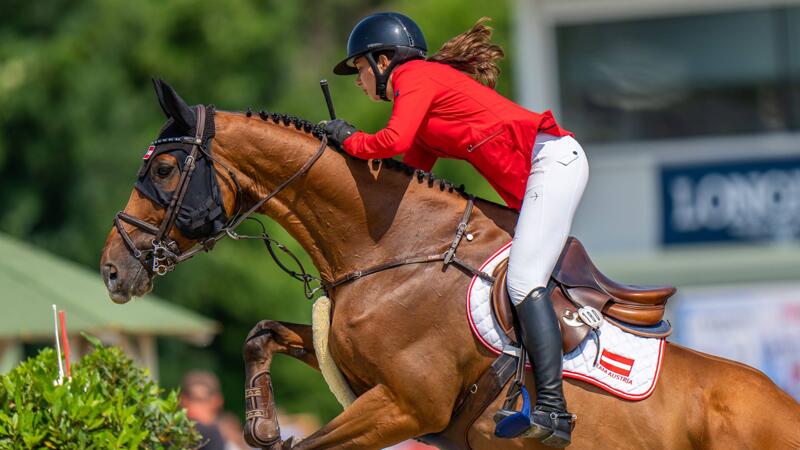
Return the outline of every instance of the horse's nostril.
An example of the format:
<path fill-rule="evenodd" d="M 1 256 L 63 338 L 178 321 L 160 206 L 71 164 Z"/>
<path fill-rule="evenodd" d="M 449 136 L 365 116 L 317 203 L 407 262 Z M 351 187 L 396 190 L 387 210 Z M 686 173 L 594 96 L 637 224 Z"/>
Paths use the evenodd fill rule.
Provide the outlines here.
<path fill-rule="evenodd" d="M 105 266 L 105 270 L 107 278 L 110 281 L 116 281 L 118 272 L 116 267 L 112 264 L 106 264 Z"/>

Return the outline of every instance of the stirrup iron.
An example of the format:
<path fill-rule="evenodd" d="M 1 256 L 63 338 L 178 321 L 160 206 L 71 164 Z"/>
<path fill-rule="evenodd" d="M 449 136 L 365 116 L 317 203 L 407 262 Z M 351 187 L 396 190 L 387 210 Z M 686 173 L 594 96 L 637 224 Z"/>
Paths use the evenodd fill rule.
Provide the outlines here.
<path fill-rule="evenodd" d="M 524 385 L 524 371 L 526 358 L 527 354 L 524 347 L 520 346 L 515 377 L 504 402 L 502 407 L 494 414 L 494 420 L 496 424 L 495 431 L 495 436 L 502 438 L 510 439 L 518 437 L 531 428 L 531 408 L 530 397 Z M 516 404 L 520 397 L 522 398 L 522 405 L 519 411 L 515 410 Z"/>
<path fill-rule="evenodd" d="M 583 306 L 577 310 L 578 315 L 583 322 L 587 325 L 594 330 L 599 329 L 602 325 L 604 320 L 602 314 L 596 308 L 589 306 Z"/>

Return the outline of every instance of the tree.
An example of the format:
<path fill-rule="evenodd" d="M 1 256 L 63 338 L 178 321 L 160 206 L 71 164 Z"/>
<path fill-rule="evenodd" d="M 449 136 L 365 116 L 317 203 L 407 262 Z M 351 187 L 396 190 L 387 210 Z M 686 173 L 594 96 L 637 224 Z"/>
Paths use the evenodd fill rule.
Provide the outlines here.
<path fill-rule="evenodd" d="M 152 94 L 151 76 L 167 79 L 191 103 L 213 103 L 226 110 L 269 109 L 321 121 L 327 114 L 318 86 L 319 78 L 329 78 L 338 114 L 368 132 L 382 128 L 391 112 L 389 104 L 368 102 L 350 77 L 333 77 L 331 67 L 343 57 L 348 32 L 361 16 L 379 10 L 397 10 L 416 18 L 425 32 L 432 51 L 447 39 L 469 28 L 480 16 L 493 16 L 497 42 L 508 47 L 507 5 L 469 0 L 444 0 L 435 2 L 343 0 L 333 2 L 237 0 L 222 3 L 209 0 L 143 1 L 101 0 L 30 2 L 7 0 L 5 9 L 16 13 L 0 16 L 0 204 L 0 230 L 25 238 L 80 263 L 95 268 L 114 213 L 125 204 L 145 149 L 165 120 Z M 309 322 L 311 305 L 303 298 L 300 284 L 282 274 L 266 257 L 260 243 L 221 242 L 212 254 L 196 258 L 156 283 L 157 294 L 213 317 L 225 325 L 222 333 L 208 349 L 197 350 L 175 341 L 160 342 L 162 379 L 166 385 L 176 385 L 183 371 L 197 365 L 220 373 L 229 408 L 241 412 L 243 372 L 240 349 L 247 331 L 261 318 Z M 279 405 L 290 411 L 311 411 L 329 419 L 340 410 L 317 373 L 287 358 L 274 365 L 273 378 Z M 434 171 L 465 185 L 470 192 L 495 199 L 499 198 L 467 164 L 440 162 Z M 280 228 L 267 220 L 270 233 L 297 253 L 303 252 Z M 504 70 L 498 91 L 510 93 L 510 71 Z"/>

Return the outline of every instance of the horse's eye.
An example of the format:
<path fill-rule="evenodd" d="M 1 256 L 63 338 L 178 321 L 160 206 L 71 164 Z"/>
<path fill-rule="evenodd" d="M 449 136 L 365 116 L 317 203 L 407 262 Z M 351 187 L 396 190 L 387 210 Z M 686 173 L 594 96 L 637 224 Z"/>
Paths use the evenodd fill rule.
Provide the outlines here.
<path fill-rule="evenodd" d="M 168 165 L 161 165 L 156 168 L 156 174 L 160 177 L 165 178 L 171 174 L 173 170 L 173 167 Z"/>

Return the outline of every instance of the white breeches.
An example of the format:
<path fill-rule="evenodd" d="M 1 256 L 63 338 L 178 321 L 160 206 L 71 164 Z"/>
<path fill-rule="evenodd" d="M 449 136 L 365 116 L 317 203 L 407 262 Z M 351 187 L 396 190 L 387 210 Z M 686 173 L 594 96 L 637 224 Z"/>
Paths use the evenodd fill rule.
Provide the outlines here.
<path fill-rule="evenodd" d="M 570 136 L 560 137 L 540 133 L 536 139 L 531 169 L 509 257 L 507 287 L 512 302 L 516 305 L 522 302 L 531 290 L 546 286 L 568 236 L 574 215 L 583 193 L 588 179 L 588 164 L 583 150 L 577 141 Z"/>

